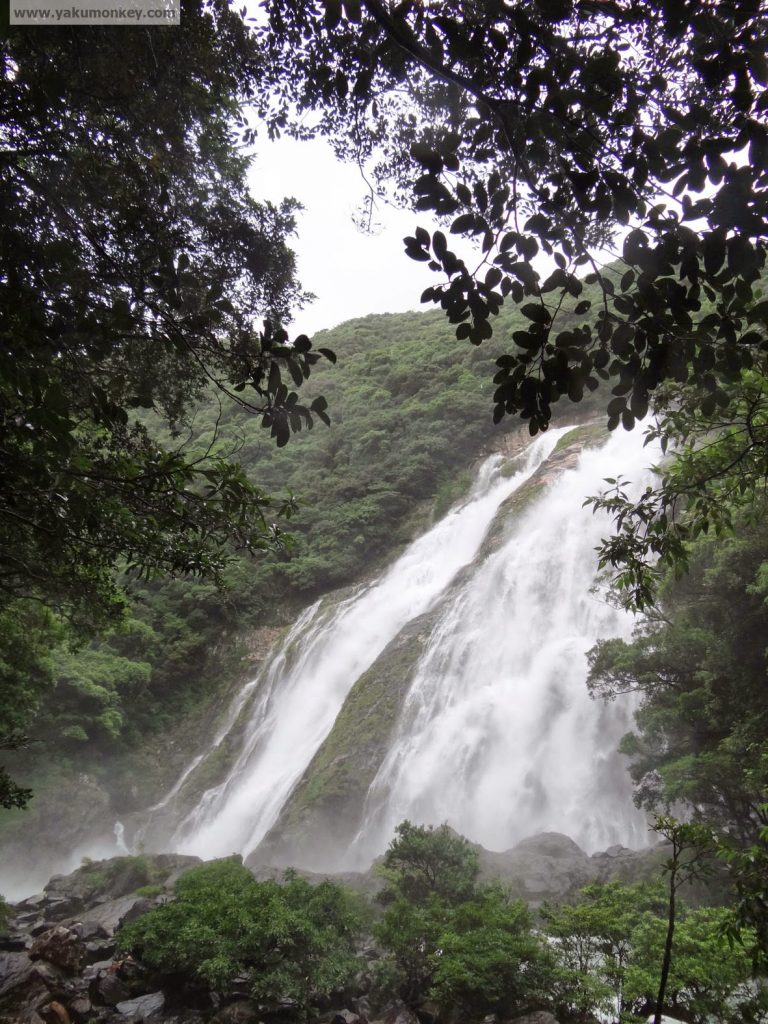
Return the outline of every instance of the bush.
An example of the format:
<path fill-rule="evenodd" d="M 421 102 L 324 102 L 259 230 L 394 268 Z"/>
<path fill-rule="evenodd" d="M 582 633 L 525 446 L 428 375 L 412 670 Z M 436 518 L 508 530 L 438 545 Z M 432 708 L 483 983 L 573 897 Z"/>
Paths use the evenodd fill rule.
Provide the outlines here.
<path fill-rule="evenodd" d="M 494 1013 L 503 1019 L 528 1007 L 540 1005 L 547 997 L 551 973 L 550 957 L 545 946 L 534 933 L 532 918 L 525 904 L 519 900 L 512 901 L 500 886 L 488 886 L 479 892 L 475 899 L 459 906 L 452 916 L 449 927 L 440 937 L 437 949 L 432 956 L 433 975 L 430 996 L 444 1012 L 454 1007 L 460 1009 L 465 1018 L 480 1019 Z"/>
<path fill-rule="evenodd" d="M 401 997 L 415 1007 L 428 1000 L 436 1004 L 441 1016 L 448 1016 L 457 1009 L 469 1020 L 480 1019 L 491 1013 L 509 1015 L 532 1005 L 539 1006 L 545 1001 L 551 963 L 546 948 L 533 933 L 531 916 L 523 903 L 511 900 L 500 886 L 477 886 L 478 854 L 469 842 L 447 826 L 427 828 L 404 822 L 396 829 L 396 836 L 385 856 L 382 872 L 389 882 L 379 898 L 388 907 L 375 933 L 390 957 L 379 973 L 398 985 Z"/>
<path fill-rule="evenodd" d="M 208 863 L 185 874 L 175 885 L 175 900 L 153 910 L 120 930 L 119 948 L 140 958 L 154 973 L 225 992 L 235 977 L 247 977 L 253 998 L 268 1007 L 290 1000 L 303 1015 L 309 1015 L 315 995 L 340 989 L 351 979 L 356 967 L 353 944 L 361 921 L 353 896 L 329 881 L 313 886 L 289 872 L 283 885 L 273 881 L 257 882 L 237 857 Z"/>

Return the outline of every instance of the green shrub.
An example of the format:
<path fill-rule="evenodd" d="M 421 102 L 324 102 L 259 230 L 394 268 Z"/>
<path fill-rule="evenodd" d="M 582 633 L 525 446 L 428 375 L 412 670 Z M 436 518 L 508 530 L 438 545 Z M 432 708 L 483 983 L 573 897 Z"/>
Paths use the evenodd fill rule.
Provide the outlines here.
<path fill-rule="evenodd" d="M 124 927 L 119 934 L 119 949 L 139 957 L 156 975 L 181 977 L 223 992 L 236 976 L 248 978 L 252 996 L 267 1008 L 291 1000 L 303 1015 L 310 1014 L 314 995 L 339 990 L 351 979 L 356 967 L 353 943 L 361 922 L 353 897 L 330 881 L 313 886 L 289 872 L 283 885 L 273 881 L 258 882 L 237 858 L 210 862 L 185 874 L 175 885 L 175 900 L 157 908 Z"/>
<path fill-rule="evenodd" d="M 150 898 L 162 895 L 165 890 L 163 886 L 159 884 L 149 884 L 141 887 L 136 890 L 136 895 L 138 895 L 146 898 Z"/>
<path fill-rule="evenodd" d="M 440 1018 L 450 1019 L 458 1009 L 464 1019 L 479 1020 L 492 1013 L 504 1016 L 544 1004 L 551 974 L 550 958 L 544 944 L 534 935 L 530 913 L 521 901 L 512 901 L 500 886 L 478 886 L 478 852 L 467 840 L 445 825 L 432 829 L 404 822 L 396 829 L 396 837 L 385 855 L 381 872 L 389 882 L 378 898 L 388 907 L 374 933 L 389 956 L 379 968 L 378 989 L 389 983 L 407 1003 L 417 1007 L 427 1001 L 437 1006 Z"/>
<path fill-rule="evenodd" d="M 464 1018 L 481 1019 L 491 1014 L 506 1018 L 530 1006 L 538 1006 L 547 998 L 551 977 L 551 959 L 545 945 L 534 932 L 531 915 L 523 901 L 510 899 L 501 886 L 486 886 L 474 899 L 455 908 L 448 927 L 439 938 L 437 948 L 431 958 L 433 973 L 429 996 L 444 1012 L 454 1008 L 461 1010 Z"/>

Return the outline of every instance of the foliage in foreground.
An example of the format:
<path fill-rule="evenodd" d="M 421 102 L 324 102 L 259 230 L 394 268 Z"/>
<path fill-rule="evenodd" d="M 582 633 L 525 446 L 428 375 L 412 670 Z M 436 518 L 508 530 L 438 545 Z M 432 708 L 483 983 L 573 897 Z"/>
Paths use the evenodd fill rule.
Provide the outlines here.
<path fill-rule="evenodd" d="M 768 827 L 768 709 L 764 687 L 768 662 L 764 639 L 768 628 L 768 532 L 763 523 L 739 524 L 738 535 L 727 539 L 701 538 L 690 550 L 690 573 L 677 581 L 670 573 L 663 588 L 661 609 L 641 622 L 631 642 L 613 639 L 600 642 L 591 653 L 590 685 L 594 694 L 607 699 L 629 692 L 641 695 L 633 732 L 623 739 L 622 750 L 631 755 L 630 770 L 635 782 L 637 800 L 649 809 L 682 802 L 693 809 L 696 817 L 717 831 L 720 850 L 738 899 L 740 919 L 759 933 L 763 962 L 768 954 L 768 911 L 766 907 L 766 831 Z"/>
<path fill-rule="evenodd" d="M 321 397 L 304 407 L 295 391 L 322 357 L 303 336 L 290 345 L 281 325 L 304 296 L 295 279 L 295 257 L 286 242 L 294 227 L 295 203 L 260 204 L 248 193 L 248 160 L 234 143 L 233 126 L 257 76 L 254 47 L 240 15 L 223 0 L 184 0 L 180 27 L 172 33 L 137 32 L 120 38 L 108 28 L 57 29 L 11 28 L 0 43 L 3 124 L 0 345 L 0 661 L 0 744 L 8 744 L 18 707 L 26 706 L 24 729 L 37 709 L 49 673 L 44 650 L 60 640 L 64 622 L 80 641 L 122 618 L 124 574 L 144 580 L 162 574 L 222 582 L 234 548 L 253 554 L 280 543 L 278 523 L 293 510 L 290 502 L 273 501 L 228 454 L 207 450 L 190 455 L 179 435 L 180 422 L 208 387 L 251 412 L 279 444 L 317 417 L 329 422 Z M 2 804 L 23 805 L 26 794 L 0 769 Z M 145 423 L 150 409 L 172 434 L 163 445 Z M 97 709 L 95 717 L 108 735 L 118 728 L 114 708 Z M 5 666 L 18 652 L 30 684 Z M 81 737 L 80 723 L 64 721 L 64 739 Z M 46 611 L 56 616 L 41 644 L 39 630 Z"/>
<path fill-rule="evenodd" d="M 460 1018 L 474 1022 L 493 1014 L 502 1019 L 535 1009 L 549 1009 L 565 1020 L 584 1020 L 605 1013 L 628 1024 L 654 1011 L 665 944 L 668 891 L 662 884 L 595 884 L 584 889 L 575 904 L 544 906 L 538 925 L 528 908 L 495 883 L 478 883 L 476 850 L 448 827 L 433 828 L 401 823 L 385 858 L 384 912 L 372 929 L 383 955 L 375 965 L 372 996 L 379 1010 L 401 998 L 415 1009 L 427 1008 L 442 1023 Z M 371 908 L 333 882 L 313 886 L 288 871 L 283 884 L 256 881 L 236 857 L 195 867 L 176 883 L 174 898 L 121 929 L 119 947 L 139 957 L 163 984 L 177 985 L 189 992 L 206 989 L 226 994 L 235 979 L 246 979 L 252 996 L 267 1013 L 282 1006 L 281 1012 L 305 1018 L 342 999 L 354 976 L 366 977 L 371 965 L 355 957 L 355 942 L 370 925 Z M 689 908 L 680 904 L 663 1009 L 695 1024 L 714 1018 L 730 1024 L 766 1020 L 766 992 L 751 983 L 755 932 L 743 928 L 740 942 L 729 944 L 727 934 L 733 911 L 722 907 Z"/>
<path fill-rule="evenodd" d="M 768 309 L 763 286 L 768 218 L 768 133 L 765 122 L 768 71 L 763 44 L 768 25 L 765 4 L 722 0 L 652 3 L 635 0 L 438 0 L 387 5 L 380 0 L 327 0 L 311 6 L 291 0 L 266 0 L 268 22 L 258 28 L 270 57 L 260 87 L 262 109 L 275 127 L 304 137 L 312 130 L 330 139 L 340 156 L 365 164 L 372 182 L 370 199 L 391 194 L 442 223 L 444 230 L 419 225 L 405 241 L 406 255 L 429 266 L 436 276 L 421 300 L 441 307 L 457 338 L 479 346 L 496 333 L 495 314 L 512 302 L 525 318 L 496 361 L 494 419 L 520 414 L 534 433 L 548 424 L 556 402 L 579 402 L 603 380 L 613 389 L 603 402 L 609 426 L 630 428 L 646 416 L 660 388 L 668 388 L 660 431 L 667 442 L 689 445 L 685 471 L 666 476 L 638 508 L 624 501 L 619 539 L 602 551 L 638 607 L 652 602 L 655 558 L 683 565 L 680 535 L 695 535 L 722 516 L 723 489 L 748 508 L 752 490 L 763 490 L 768 462 L 764 385 Z M 307 109 L 315 112 L 314 130 L 307 127 Z M 723 458 L 709 458 L 713 439 Z M 605 267 L 606 248 L 617 260 Z M 600 295 L 586 294 L 591 281 Z"/>
<path fill-rule="evenodd" d="M 181 977 L 221 992 L 237 977 L 246 977 L 254 1000 L 272 1009 L 283 1000 L 293 1001 L 302 1013 L 308 1012 L 313 995 L 343 988 L 355 971 L 354 941 L 362 922 L 352 896 L 328 881 L 314 887 L 289 873 L 284 883 L 256 881 L 238 857 L 202 865 L 181 877 L 174 888 L 175 899 L 123 928 L 120 933 L 120 949 L 135 954 L 161 978 Z"/>
<path fill-rule="evenodd" d="M 546 906 L 543 911 L 544 929 L 551 938 L 555 966 L 551 990 L 558 1013 L 581 1018 L 589 1014 L 617 1014 L 622 1021 L 642 1020 L 655 1009 L 666 936 L 667 893 L 661 885 L 611 883 L 586 887 L 575 905 Z M 688 908 L 683 904 L 679 908 L 663 1013 L 698 1023 L 714 1018 L 725 1023 L 764 1020 L 768 1007 L 767 995 L 753 983 L 751 949 L 755 940 L 754 933 L 744 933 L 744 943 L 729 944 L 726 931 L 731 919 L 731 910 L 721 907 Z"/>

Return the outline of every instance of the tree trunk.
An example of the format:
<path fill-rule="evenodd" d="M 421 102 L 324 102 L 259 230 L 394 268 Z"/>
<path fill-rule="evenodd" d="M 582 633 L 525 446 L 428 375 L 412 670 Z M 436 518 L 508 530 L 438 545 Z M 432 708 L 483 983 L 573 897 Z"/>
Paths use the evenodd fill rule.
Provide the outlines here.
<path fill-rule="evenodd" d="M 654 1018 L 652 1024 L 661 1024 L 668 977 L 671 963 L 676 911 L 676 884 L 677 862 L 677 850 L 675 850 L 673 865 L 670 875 L 670 888 L 667 931 Z"/>

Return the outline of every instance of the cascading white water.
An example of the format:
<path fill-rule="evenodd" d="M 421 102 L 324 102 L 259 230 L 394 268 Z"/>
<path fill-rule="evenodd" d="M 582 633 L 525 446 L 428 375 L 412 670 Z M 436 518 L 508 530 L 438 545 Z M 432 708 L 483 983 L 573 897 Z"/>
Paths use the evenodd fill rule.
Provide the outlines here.
<path fill-rule="evenodd" d="M 431 608 L 461 569 L 473 560 L 501 502 L 526 481 L 551 452 L 567 427 L 541 435 L 526 450 L 521 471 L 506 479 L 500 473 L 501 456 L 493 456 L 484 463 L 469 499 L 414 542 L 380 579 L 334 607 L 321 601 L 308 610 L 286 639 L 258 687 L 240 755 L 229 778 L 222 785 L 206 792 L 193 812 L 180 824 L 170 846 L 178 850 L 208 857 L 252 850 L 272 825 L 291 790 L 328 733 L 351 687 L 407 622 Z"/>
<path fill-rule="evenodd" d="M 647 843 L 646 820 L 632 805 L 625 761 L 615 751 L 619 739 L 629 726 L 629 705 L 607 707 L 590 699 L 586 689 L 586 653 L 598 638 L 630 634 L 633 617 L 609 604 L 593 588 L 596 566 L 595 547 L 611 528 L 606 518 L 582 507 L 585 496 L 601 491 L 605 476 L 625 476 L 638 484 L 646 478 L 649 455 L 637 433 L 616 432 L 602 449 L 583 451 L 577 467 L 561 474 L 514 525 L 504 544 L 477 567 L 435 626 L 426 651 L 414 673 L 394 741 L 369 790 L 362 827 L 354 845 L 353 862 L 364 864 L 386 847 L 396 824 L 405 818 L 421 823 L 446 823 L 490 849 L 505 850 L 527 835 L 546 830 L 565 832 L 590 852 L 618 842 L 631 846 Z"/>

